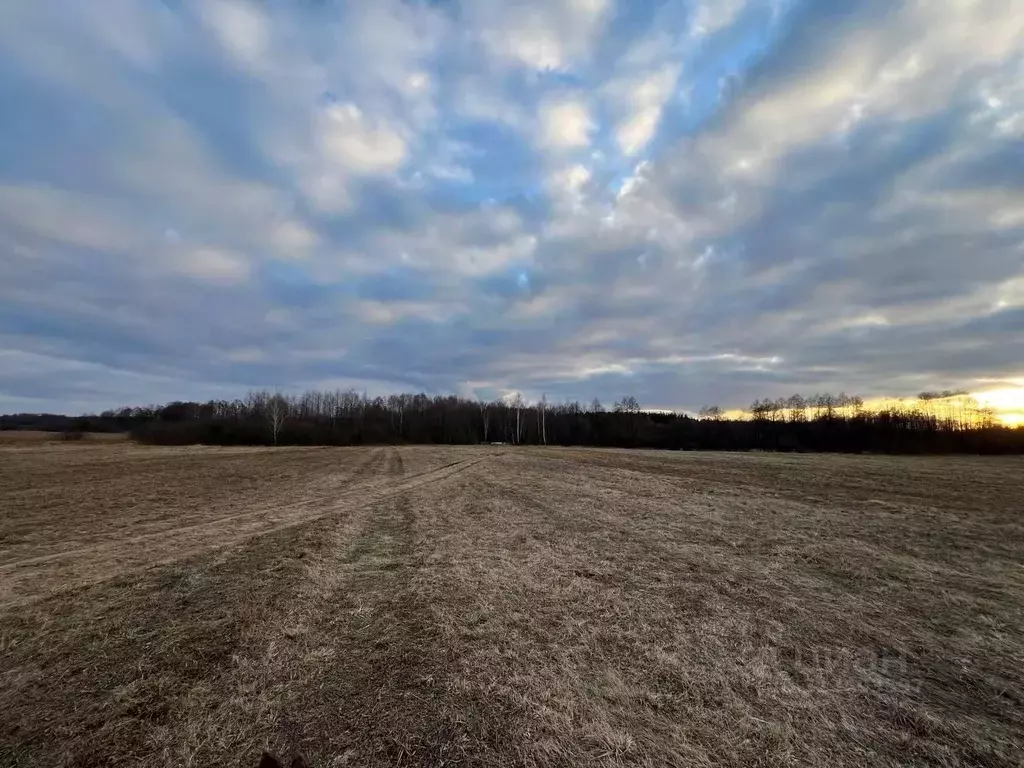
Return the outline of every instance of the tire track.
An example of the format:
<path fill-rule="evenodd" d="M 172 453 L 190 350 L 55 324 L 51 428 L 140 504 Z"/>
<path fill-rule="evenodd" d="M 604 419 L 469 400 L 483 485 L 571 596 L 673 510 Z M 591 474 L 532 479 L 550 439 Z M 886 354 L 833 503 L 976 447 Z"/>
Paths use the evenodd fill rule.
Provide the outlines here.
<path fill-rule="evenodd" d="M 196 531 L 229 523 L 269 516 L 322 503 L 329 503 L 338 498 L 337 486 L 349 481 L 365 478 L 370 474 L 371 465 L 379 465 L 382 457 L 378 448 L 374 453 L 367 454 L 362 460 L 351 468 L 348 474 L 341 476 L 332 476 L 328 482 L 329 489 L 308 493 L 302 500 L 283 504 L 275 504 L 229 515 L 208 518 L 194 524 L 166 526 L 166 521 L 149 524 L 126 526 L 112 531 L 108 536 L 109 541 L 99 542 L 93 545 L 35 556 L 0 565 L 0 575 L 25 566 L 48 562 L 70 556 L 84 554 L 122 545 L 142 542 L 152 539 L 187 531 Z M 126 530 L 136 531 L 132 536 L 116 538 Z M 157 530 L 146 532 L 146 528 L 158 526 Z"/>
<path fill-rule="evenodd" d="M 356 469 L 351 478 L 353 480 L 360 480 L 380 474 L 385 465 L 386 458 L 387 454 L 384 448 L 377 447 L 372 449 L 367 459 Z"/>
<path fill-rule="evenodd" d="M 398 448 L 393 447 L 389 450 L 387 470 L 389 475 L 394 476 L 400 476 L 405 474 L 404 461 Z"/>
<path fill-rule="evenodd" d="M 327 655 L 306 652 L 292 643 L 286 650 L 293 654 L 279 665 L 291 683 L 277 729 L 312 751 L 320 763 L 329 759 L 321 735 L 329 731 L 335 744 L 344 745 L 343 760 L 367 765 L 419 763 L 419 753 L 445 729 L 445 718 L 437 706 L 439 661 L 442 641 L 429 607 L 414 584 L 420 565 L 415 534 L 416 515 L 407 489 L 371 504 L 361 534 L 324 549 L 325 561 L 318 570 L 320 582 L 306 584 L 316 601 L 298 599 L 295 603 L 322 606 L 310 618 L 302 638 L 307 647 L 334 647 L 344 651 Z M 457 467 L 447 467 L 453 475 L 466 469 L 467 462 L 459 462 Z M 294 712 L 302 712 L 301 719 L 293 719 Z"/>
<path fill-rule="evenodd" d="M 407 476 L 399 483 L 381 488 L 370 485 L 359 486 L 340 492 L 321 492 L 311 498 L 254 512 L 242 513 L 169 530 L 135 536 L 113 542 L 26 559 L 1 566 L 0 607 L 22 605 L 39 601 L 54 593 L 82 587 L 153 567 L 170 564 L 205 552 L 230 548 L 255 537 L 268 535 L 330 516 L 350 513 L 428 484 L 441 482 L 499 454 L 489 453 L 477 459 L 465 459 Z M 363 466 L 384 467 L 385 452 L 379 448 Z M 165 557 L 156 553 L 173 552 Z"/>
<path fill-rule="evenodd" d="M 175 527 L 151 533 L 141 534 L 107 543 L 28 558 L 0 566 L 0 575 L 25 566 L 44 563 L 72 555 L 85 554 L 123 545 L 137 543 L 186 532 L 196 532 L 217 527 L 226 523 L 268 516 L 306 507 L 319 501 L 346 499 L 362 489 L 352 489 L 339 496 L 334 492 L 320 492 L 315 497 L 254 512 L 246 512 L 217 518 L 200 523 Z M 411 489 L 433 480 L 445 479 L 458 472 L 480 463 L 485 459 L 473 461 L 465 460 L 450 463 L 441 467 L 409 475 L 402 487 L 367 499 L 368 504 L 398 492 Z M 303 519 L 307 520 L 345 510 L 335 507 L 319 515 L 313 515 Z M 448 469 L 453 470 L 443 475 L 438 475 Z"/>

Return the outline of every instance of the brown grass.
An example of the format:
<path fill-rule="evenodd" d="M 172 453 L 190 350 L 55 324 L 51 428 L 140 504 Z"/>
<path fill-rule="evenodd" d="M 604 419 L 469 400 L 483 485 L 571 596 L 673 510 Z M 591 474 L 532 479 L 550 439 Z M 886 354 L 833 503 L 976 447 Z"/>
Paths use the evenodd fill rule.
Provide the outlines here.
<path fill-rule="evenodd" d="M 41 443 L 0 447 L 0 765 L 255 766 L 264 747 L 286 754 L 302 749 L 316 766 L 1018 765 L 1024 750 L 1024 522 L 1021 518 L 1021 460 L 698 454 L 514 448 L 220 449 Z"/>
<path fill-rule="evenodd" d="M 32 430 L 0 430 L 0 446 L 9 445 L 23 445 L 35 443 L 43 443 L 66 442 L 64 433 Z M 101 433 L 87 432 L 81 434 L 81 441 L 108 443 L 123 441 L 128 439 L 127 433 Z"/>

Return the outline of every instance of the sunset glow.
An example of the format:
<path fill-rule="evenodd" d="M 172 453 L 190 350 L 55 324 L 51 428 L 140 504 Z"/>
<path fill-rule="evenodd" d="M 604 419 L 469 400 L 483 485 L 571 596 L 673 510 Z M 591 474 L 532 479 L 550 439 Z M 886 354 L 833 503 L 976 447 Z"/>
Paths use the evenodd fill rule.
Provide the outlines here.
<path fill-rule="evenodd" d="M 924 399 L 917 397 L 877 397 L 864 400 L 863 410 L 868 413 L 876 413 L 892 409 L 905 410 L 918 410 L 942 418 L 966 419 L 972 423 L 978 423 L 982 419 L 973 420 L 970 415 L 975 411 L 988 411 L 998 424 L 1013 427 L 1024 426 L 1024 386 L 1011 386 L 942 398 Z M 731 409 L 723 412 L 722 418 L 729 420 L 746 420 L 752 417 L 750 411 L 745 409 Z M 782 417 L 789 419 L 792 415 L 785 410 Z M 808 408 L 808 415 L 812 416 L 813 408 Z"/>
<path fill-rule="evenodd" d="M 1024 425 L 1024 387 L 1007 387 L 973 394 L 980 404 L 993 409 L 997 418 L 1002 424 L 1015 427 Z"/>

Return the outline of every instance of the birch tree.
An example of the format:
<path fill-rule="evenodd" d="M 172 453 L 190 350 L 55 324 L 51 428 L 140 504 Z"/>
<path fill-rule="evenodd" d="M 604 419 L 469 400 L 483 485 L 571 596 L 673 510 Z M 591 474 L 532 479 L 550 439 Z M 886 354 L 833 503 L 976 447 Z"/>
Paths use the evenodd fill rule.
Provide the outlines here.
<path fill-rule="evenodd" d="M 522 434 L 522 428 L 521 413 L 524 403 L 521 393 L 517 392 L 512 402 L 516 414 L 515 425 L 515 444 L 521 444 Z"/>
<path fill-rule="evenodd" d="M 483 427 L 483 442 L 488 443 L 489 423 L 489 410 L 490 404 L 484 401 L 480 401 L 479 406 Z"/>
<path fill-rule="evenodd" d="M 280 393 L 276 393 L 268 400 L 267 405 L 266 414 L 271 427 L 273 443 L 277 447 L 280 431 L 287 416 L 288 406 L 287 400 Z"/>

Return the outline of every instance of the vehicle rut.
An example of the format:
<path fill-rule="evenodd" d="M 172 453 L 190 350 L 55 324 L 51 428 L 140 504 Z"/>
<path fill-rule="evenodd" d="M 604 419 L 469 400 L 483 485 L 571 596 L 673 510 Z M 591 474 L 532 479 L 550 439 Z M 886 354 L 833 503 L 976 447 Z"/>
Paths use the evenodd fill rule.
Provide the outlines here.
<path fill-rule="evenodd" d="M 357 480 L 369 476 L 368 480 L 347 490 L 319 491 L 298 501 L 218 518 L 203 522 L 25 559 L 0 566 L 3 583 L 0 587 L 0 606 L 15 606 L 37 602 L 55 592 L 78 588 L 141 570 L 180 561 L 204 552 L 230 548 L 255 537 L 267 535 L 333 515 L 346 514 L 431 483 L 441 482 L 498 454 L 489 454 L 474 460 L 460 460 L 409 475 L 384 474 L 398 462 L 389 459 L 382 447 L 354 469 L 351 477 Z M 374 484 L 379 479 L 388 484 L 381 487 Z M 161 556 L 166 551 L 174 554 Z"/>

